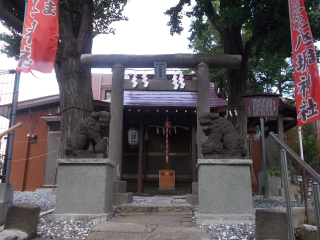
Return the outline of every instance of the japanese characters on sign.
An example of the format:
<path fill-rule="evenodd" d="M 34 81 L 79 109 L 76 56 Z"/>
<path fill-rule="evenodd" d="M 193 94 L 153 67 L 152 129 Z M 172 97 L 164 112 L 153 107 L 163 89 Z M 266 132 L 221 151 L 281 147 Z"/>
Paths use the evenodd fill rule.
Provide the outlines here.
<path fill-rule="evenodd" d="M 300 126 L 314 121 L 320 119 L 319 109 L 320 97 L 319 75 L 315 50 L 312 35 L 303 0 L 289 0 L 290 16 L 291 27 L 292 47 L 294 67 L 295 96 L 296 102 L 298 126 Z"/>
<path fill-rule="evenodd" d="M 166 62 L 154 62 L 154 79 L 166 79 Z"/>
<path fill-rule="evenodd" d="M 49 73 L 53 70 L 58 40 L 59 29 L 58 24 L 58 0 L 28 0 L 27 11 L 25 18 L 23 37 L 21 45 L 20 55 L 18 64 L 17 71 L 26 73 L 34 70 L 45 73 Z"/>
<path fill-rule="evenodd" d="M 279 95 L 277 94 L 252 94 L 250 95 L 244 95 L 243 94 L 246 111 L 247 117 L 277 117 L 278 115 L 279 101 Z"/>

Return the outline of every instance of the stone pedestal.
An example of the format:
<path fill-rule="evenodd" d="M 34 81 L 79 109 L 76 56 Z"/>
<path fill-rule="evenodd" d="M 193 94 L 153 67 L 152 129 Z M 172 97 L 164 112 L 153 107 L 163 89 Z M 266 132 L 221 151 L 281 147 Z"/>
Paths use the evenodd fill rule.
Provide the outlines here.
<path fill-rule="evenodd" d="M 198 205 L 199 203 L 198 186 L 198 182 L 192 182 L 192 194 L 186 194 L 186 202 L 192 205 Z"/>
<path fill-rule="evenodd" d="M 13 202 L 14 189 L 14 185 L 13 184 L 5 183 L 1 183 L 0 186 L 0 226 L 4 224 L 5 218 L 9 207 Z"/>
<path fill-rule="evenodd" d="M 210 223 L 214 224 L 221 223 L 231 224 L 237 222 L 244 222 L 242 223 L 254 222 L 254 217 L 252 214 L 252 201 L 251 190 L 250 167 L 252 160 L 244 159 L 199 159 L 197 163 L 199 184 L 198 188 L 199 194 L 199 210 L 197 214 L 197 224 Z"/>
<path fill-rule="evenodd" d="M 132 203 L 133 201 L 133 193 L 131 192 L 126 192 L 127 186 L 127 182 L 125 181 L 113 181 L 113 205 L 118 205 Z"/>
<path fill-rule="evenodd" d="M 272 176 L 271 177 L 268 173 L 267 180 L 268 178 L 268 183 L 267 185 L 264 183 L 265 181 L 264 173 L 262 171 L 258 173 L 259 190 L 259 194 L 261 195 L 265 195 L 265 185 L 268 186 L 268 192 L 269 196 L 284 196 L 284 188 L 281 187 L 281 181 L 282 181 L 280 177 Z"/>
<path fill-rule="evenodd" d="M 111 219 L 113 215 L 112 207 L 113 193 L 113 173 L 114 163 L 108 159 L 103 159 L 97 158 L 95 159 L 58 159 L 57 194 L 56 199 L 55 214 L 51 215 L 54 219 L 61 220 L 71 220 L 101 218 L 105 221 Z"/>

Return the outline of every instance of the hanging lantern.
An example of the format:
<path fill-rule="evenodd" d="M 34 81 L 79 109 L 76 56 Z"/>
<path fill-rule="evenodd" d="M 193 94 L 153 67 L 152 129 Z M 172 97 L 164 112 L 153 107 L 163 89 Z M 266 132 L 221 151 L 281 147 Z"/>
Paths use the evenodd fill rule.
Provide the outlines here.
<path fill-rule="evenodd" d="M 131 127 L 128 131 L 128 142 L 131 148 L 137 147 L 139 143 L 139 132 L 137 128 L 135 127 Z"/>

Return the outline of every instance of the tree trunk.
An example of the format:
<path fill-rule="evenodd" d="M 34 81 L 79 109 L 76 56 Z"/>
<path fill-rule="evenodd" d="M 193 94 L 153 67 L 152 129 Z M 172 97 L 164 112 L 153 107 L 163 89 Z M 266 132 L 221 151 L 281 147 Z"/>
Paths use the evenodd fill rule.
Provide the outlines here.
<path fill-rule="evenodd" d="M 247 142 L 247 118 L 246 113 L 244 107 L 244 99 L 239 96 L 246 94 L 247 67 L 248 57 L 244 55 L 243 51 L 243 47 L 241 35 L 241 27 L 236 26 L 224 29 L 224 53 L 232 55 L 242 55 L 242 63 L 240 69 L 227 69 L 226 76 L 227 76 L 228 94 L 228 103 L 229 109 L 237 109 L 237 117 L 232 110 L 232 117 L 229 116 L 228 118 L 235 127 L 241 137 L 245 141 L 247 150 L 248 149 Z"/>
<path fill-rule="evenodd" d="M 64 1 L 59 1 L 59 25 L 60 25 L 58 49 L 56 58 L 55 69 L 57 80 L 59 85 L 60 97 L 61 130 L 60 151 L 60 157 L 64 157 L 64 150 L 66 145 L 66 141 L 76 126 L 85 118 L 89 116 L 93 109 L 93 99 L 91 83 L 91 69 L 86 69 L 82 68 L 80 60 L 81 54 L 91 53 L 92 47 L 92 33 L 93 1 L 77 0 L 66 0 Z"/>
<path fill-rule="evenodd" d="M 235 127 L 242 139 L 246 140 L 247 136 L 247 118 L 246 113 L 244 107 L 244 99 L 239 96 L 246 94 L 246 72 L 247 68 L 243 65 L 241 68 L 236 70 L 232 69 L 227 70 L 228 92 L 228 105 L 231 110 L 237 109 L 237 117 L 232 110 L 232 117 L 229 116 L 228 118 Z"/>

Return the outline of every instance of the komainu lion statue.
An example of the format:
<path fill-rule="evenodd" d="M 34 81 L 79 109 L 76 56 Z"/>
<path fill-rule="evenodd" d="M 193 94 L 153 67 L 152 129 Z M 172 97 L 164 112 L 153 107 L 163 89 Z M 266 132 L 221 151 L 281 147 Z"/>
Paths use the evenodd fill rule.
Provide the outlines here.
<path fill-rule="evenodd" d="M 202 145 L 202 153 L 206 159 L 239 159 L 244 158 L 247 154 L 244 144 L 244 140 L 240 137 L 234 126 L 227 119 L 220 117 L 218 113 L 208 113 L 210 114 L 205 114 L 199 118 L 199 122 L 201 126 L 204 133 L 208 138 Z"/>
<path fill-rule="evenodd" d="M 97 153 L 105 154 L 107 149 L 107 144 L 102 138 L 108 134 L 111 115 L 105 111 L 95 112 L 91 113 L 90 117 L 85 118 L 80 124 L 80 125 L 75 128 L 74 131 L 67 141 L 67 146 L 65 152 L 66 156 L 77 158 L 95 158 Z M 93 152 L 89 152 L 88 149 L 91 143 L 93 147 Z"/>

